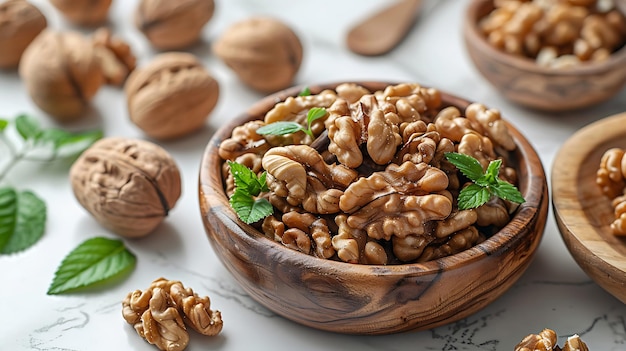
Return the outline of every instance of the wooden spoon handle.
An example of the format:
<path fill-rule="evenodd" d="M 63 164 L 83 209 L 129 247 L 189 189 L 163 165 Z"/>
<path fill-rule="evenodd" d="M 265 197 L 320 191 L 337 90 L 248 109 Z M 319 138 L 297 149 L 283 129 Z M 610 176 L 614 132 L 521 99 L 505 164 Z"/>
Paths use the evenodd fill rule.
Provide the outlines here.
<path fill-rule="evenodd" d="M 405 36 L 413 24 L 418 14 L 422 4 L 422 0 L 400 0 L 379 12 L 374 14 L 350 29 L 347 35 L 346 42 L 349 49 L 358 54 L 368 56 L 373 56 L 385 54 L 395 47 Z"/>

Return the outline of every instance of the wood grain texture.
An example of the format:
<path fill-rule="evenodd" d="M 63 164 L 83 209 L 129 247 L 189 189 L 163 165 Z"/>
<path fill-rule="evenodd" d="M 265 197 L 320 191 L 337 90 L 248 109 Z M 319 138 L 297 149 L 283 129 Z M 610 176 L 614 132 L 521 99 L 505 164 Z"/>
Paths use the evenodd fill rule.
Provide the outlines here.
<path fill-rule="evenodd" d="M 199 196 L 201 213 L 208 237 L 217 256 L 250 296 L 269 309 L 282 316 L 303 325 L 334 332 L 354 334 L 386 334 L 412 330 L 429 329 L 464 318 L 481 309 L 504 293 L 522 274 L 530 263 L 543 235 L 549 204 L 545 174 L 539 158 L 532 146 L 517 130 L 509 126 L 518 148 L 515 155 L 518 161 L 519 188 L 526 200 L 509 224 L 486 241 L 470 249 L 455 255 L 423 263 L 384 266 L 351 264 L 320 259 L 291 250 L 267 238 L 260 232 L 238 220 L 233 210 L 229 206 L 220 174 L 222 161 L 217 154 L 218 145 L 231 134 L 233 128 L 253 119 L 260 119 L 276 102 L 297 94 L 303 87 L 296 87 L 266 98 L 216 132 L 206 148 L 199 172 Z M 464 109 L 470 102 L 444 93 L 443 103 Z M 392 83 L 372 82 L 356 82 L 372 90 L 380 90 Z M 337 83 L 309 87 L 314 94 L 326 88 L 334 88 Z"/>
<path fill-rule="evenodd" d="M 562 70 L 557 70 L 538 66 L 533 60 L 508 54 L 497 49 L 488 43 L 478 29 L 477 24 L 478 20 L 488 14 L 493 8 L 493 0 L 473 0 L 468 7 L 465 18 L 463 35 L 466 48 L 471 59 L 479 72 L 506 98 L 521 105 L 547 111 L 564 111 L 578 109 L 598 104 L 611 98 L 623 88 L 626 83 L 626 46 L 612 54 L 607 61 L 591 64 L 584 64 L 574 68 Z"/>
<path fill-rule="evenodd" d="M 614 219 L 613 209 L 610 199 L 603 195 L 595 181 L 601 158 L 605 151 L 613 147 L 626 148 L 626 113 L 621 113 L 588 125 L 576 133 L 565 142 L 559 151 L 553 164 L 551 180 L 554 215 L 565 244 L 580 267 L 600 286 L 626 304 L 626 238 L 617 237 L 612 234 L 610 224 Z"/>

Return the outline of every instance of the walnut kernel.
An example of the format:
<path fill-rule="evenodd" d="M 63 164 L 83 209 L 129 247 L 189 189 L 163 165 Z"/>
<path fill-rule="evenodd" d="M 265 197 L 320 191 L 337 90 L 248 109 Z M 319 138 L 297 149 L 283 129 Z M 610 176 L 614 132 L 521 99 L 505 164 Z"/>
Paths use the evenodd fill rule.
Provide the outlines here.
<path fill-rule="evenodd" d="M 38 8 L 26 1 L 22 0 L 8 0 L 0 4 L 0 48 L 0 68 L 14 68 L 18 66 L 21 57 L 24 51 L 40 32 L 47 27 L 47 21 L 45 17 Z"/>
<path fill-rule="evenodd" d="M 101 225 L 122 236 L 129 237 L 140 237 L 151 233 L 162 221 L 174 206 L 181 194 L 181 180 L 178 168 L 173 158 L 161 147 L 148 141 L 120 138 L 104 138 L 95 143 L 76 160 L 70 170 L 70 178 L 73 191 L 78 201 Z"/>
<path fill-rule="evenodd" d="M 230 27 L 226 31 L 213 45 L 213 51 L 236 73 L 243 83 L 261 92 L 273 92 L 290 86 L 301 65 L 303 53 L 301 42 L 294 32 L 285 24 L 275 19 L 260 17 L 254 17 L 236 23 Z"/>
<path fill-rule="evenodd" d="M 216 335 L 222 330 L 223 324 L 221 312 L 210 308 L 210 300 L 208 296 L 201 297 L 190 288 L 185 288 L 180 281 L 174 281 L 160 278 L 153 281 L 149 287 L 143 291 L 137 290 L 128 293 L 122 303 L 122 315 L 125 320 L 134 327 L 138 334 L 148 342 L 156 346 L 161 350 L 174 351 L 180 351 L 185 349 L 189 341 L 188 326 L 203 335 L 212 336 Z"/>
<path fill-rule="evenodd" d="M 129 77 L 125 85 L 129 115 L 131 121 L 151 137 L 159 139 L 169 139 L 181 137 L 197 130 L 202 127 L 217 103 L 219 95 L 219 84 L 193 54 L 179 52 L 171 52 L 158 55 L 148 65 L 136 69 Z"/>

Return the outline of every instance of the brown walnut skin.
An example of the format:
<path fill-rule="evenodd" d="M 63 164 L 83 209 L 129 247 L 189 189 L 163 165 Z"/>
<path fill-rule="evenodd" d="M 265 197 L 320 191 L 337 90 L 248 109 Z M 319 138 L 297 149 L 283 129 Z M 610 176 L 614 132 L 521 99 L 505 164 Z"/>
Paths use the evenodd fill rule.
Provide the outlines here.
<path fill-rule="evenodd" d="M 78 158 L 70 169 L 70 178 L 73 191 L 80 204 L 104 227 L 124 237 L 142 237 L 152 232 L 162 221 L 174 206 L 181 194 L 181 176 L 174 160 L 162 147 L 147 141 L 122 138 L 104 138 L 95 143 Z"/>
<path fill-rule="evenodd" d="M 0 4 L 0 49 L 0 69 L 12 69 L 17 67 L 24 51 L 40 32 L 47 27 L 47 20 L 37 7 L 24 0 L 9 0 Z"/>
<path fill-rule="evenodd" d="M 105 81 L 100 61 L 95 53 L 95 49 L 91 41 L 78 32 L 57 32 L 46 28 L 40 35 L 39 34 L 24 52 L 19 67 L 19 73 L 32 99 L 37 106 L 60 122 L 69 122 L 80 118 L 88 107 L 90 101 Z"/>
<path fill-rule="evenodd" d="M 96 26 L 105 22 L 107 19 L 112 0 L 50 0 L 51 3 L 72 23 L 83 26 Z"/>
<path fill-rule="evenodd" d="M 179 0 L 175 1 L 167 0 L 141 0 L 135 12 L 135 25 L 146 37 L 155 48 L 162 50 L 173 50 L 186 48 L 198 41 L 201 35 L 203 28 L 212 17 L 214 13 L 215 5 L 214 0 Z"/>
<path fill-rule="evenodd" d="M 213 52 L 224 61 L 238 76 L 243 83 L 256 90 L 266 93 L 273 92 L 290 86 L 301 65 L 303 54 L 303 49 L 300 41 L 296 34 L 286 25 L 276 19 L 259 17 L 255 17 L 235 23 L 213 44 Z"/>
<path fill-rule="evenodd" d="M 217 103 L 219 95 L 219 84 L 208 72 L 194 55 L 188 53 L 172 52 L 160 54 L 147 65 L 137 69 L 129 76 L 125 86 L 126 97 L 130 120 L 151 137 L 161 140 L 179 138 L 201 128 L 205 123 L 209 115 Z"/>

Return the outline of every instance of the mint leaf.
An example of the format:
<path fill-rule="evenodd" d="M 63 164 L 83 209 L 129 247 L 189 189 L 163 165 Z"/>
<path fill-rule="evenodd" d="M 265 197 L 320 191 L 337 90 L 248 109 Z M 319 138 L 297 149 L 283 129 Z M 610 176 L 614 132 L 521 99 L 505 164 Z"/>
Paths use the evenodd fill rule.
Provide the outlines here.
<path fill-rule="evenodd" d="M 458 206 L 460 210 L 462 210 L 479 207 L 487 202 L 491 198 L 491 194 L 488 189 L 480 186 L 476 184 L 470 184 L 470 185 L 462 189 L 459 194 L 458 199 Z"/>
<path fill-rule="evenodd" d="M 502 160 L 498 159 L 490 162 L 485 172 L 483 173 L 481 164 L 474 158 L 470 156 L 458 153 L 446 153 L 445 155 L 448 160 L 458 168 L 460 172 L 474 182 L 461 190 L 457 199 L 460 210 L 479 207 L 488 201 L 492 196 L 496 196 L 502 199 L 518 203 L 526 202 L 522 195 L 515 186 L 498 178 L 500 168 L 502 164 Z"/>
<path fill-rule="evenodd" d="M 274 122 L 267 125 L 261 127 L 256 130 L 256 133 L 260 135 L 282 135 L 295 133 L 302 130 L 304 132 L 305 128 L 296 122 L 288 121 L 277 121 L 279 122 Z"/>
<path fill-rule="evenodd" d="M 95 142 L 103 137 L 103 132 L 99 130 L 94 131 L 90 131 L 78 133 L 69 133 L 55 140 L 54 146 L 57 156 L 64 157 L 74 157 L 79 155 L 88 148 Z"/>
<path fill-rule="evenodd" d="M 248 224 L 253 223 L 272 214 L 273 212 L 273 207 L 265 198 L 254 198 L 262 192 L 268 192 L 269 189 L 266 183 L 266 171 L 259 177 L 251 170 L 244 165 L 234 162 L 229 161 L 230 172 L 233 176 L 235 185 L 235 189 L 229 200 L 230 205 L 235 211 L 240 219 Z"/>
<path fill-rule="evenodd" d="M 313 133 L 311 129 L 311 124 L 316 120 L 321 118 L 325 116 L 327 112 L 325 108 L 316 108 L 318 107 L 309 109 L 307 116 L 307 128 L 303 127 L 303 126 L 296 122 L 290 121 L 280 121 L 271 123 L 267 125 L 261 127 L 256 130 L 256 133 L 260 135 L 280 135 L 291 134 L 300 131 L 302 131 L 309 135 L 309 136 L 314 137 Z"/>
<path fill-rule="evenodd" d="M 479 162 L 474 158 L 470 156 L 460 153 L 450 152 L 445 154 L 446 159 L 458 168 L 461 173 L 471 180 L 474 181 L 478 180 L 479 178 L 483 176 L 483 169 Z"/>
<path fill-rule="evenodd" d="M 28 139 L 36 140 L 42 132 L 42 131 L 37 120 L 29 116 L 25 115 L 19 115 L 15 120 L 15 126 L 20 136 L 25 140 L 30 140 Z"/>
<path fill-rule="evenodd" d="M 311 130 L 311 126 L 314 121 L 321 118 L 325 116 L 327 112 L 325 108 L 319 108 L 315 107 L 317 108 L 312 108 L 308 111 L 307 116 L 307 123 L 309 132 Z"/>
<path fill-rule="evenodd" d="M 266 217 L 273 212 L 273 207 L 266 198 L 260 198 L 256 199 L 242 191 L 235 191 L 231 197 L 229 202 L 241 220 L 248 224 L 254 223 L 261 219 Z"/>
<path fill-rule="evenodd" d="M 258 195 L 262 192 L 266 192 L 269 190 L 266 183 L 266 172 L 263 172 L 260 178 L 257 178 L 256 174 L 251 170 L 245 166 L 241 164 L 234 162 L 228 162 L 230 170 L 235 182 L 235 187 L 241 191 L 254 196 Z"/>
<path fill-rule="evenodd" d="M 311 94 L 311 92 L 308 86 L 307 86 L 305 87 L 304 87 L 302 91 L 297 95 L 299 96 L 310 96 Z"/>
<path fill-rule="evenodd" d="M 517 203 L 521 203 L 526 202 L 522 195 L 516 187 L 509 183 L 505 181 L 498 179 L 498 185 L 492 188 L 493 193 L 500 198 L 513 202 Z"/>
<path fill-rule="evenodd" d="M 135 255 L 128 250 L 122 241 L 100 237 L 97 237 L 86 240 L 68 254 L 63 260 L 61 264 L 56 271 L 54 279 L 47 292 L 48 295 L 70 292 L 109 280 L 129 271 L 135 267 L 136 261 Z"/>
<path fill-rule="evenodd" d="M 6 128 L 9 123 L 9 121 L 2 119 L 0 119 L 0 132 L 1 132 Z"/>
<path fill-rule="evenodd" d="M 14 188 L 8 187 L 0 188 L 0 254 L 10 254 L 25 250 L 34 244 L 43 236 L 45 227 L 46 215 L 46 207 L 45 203 L 30 191 L 17 192 Z"/>

